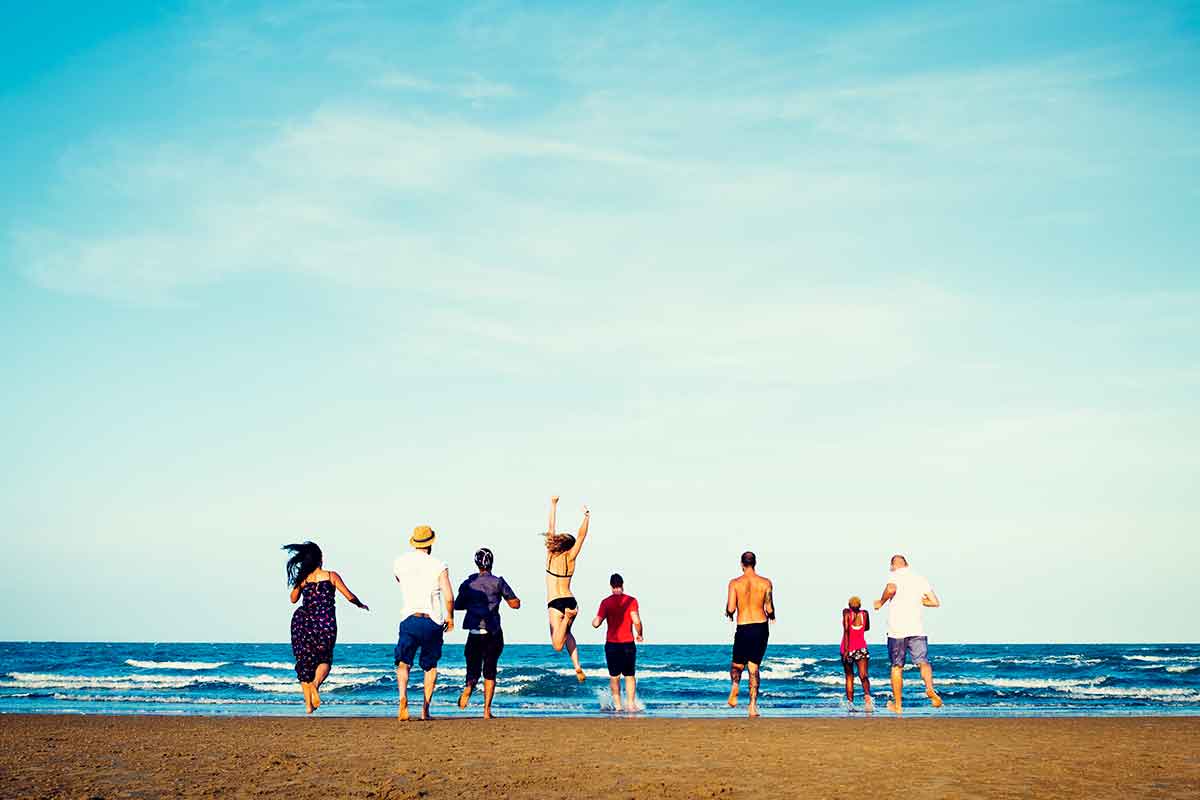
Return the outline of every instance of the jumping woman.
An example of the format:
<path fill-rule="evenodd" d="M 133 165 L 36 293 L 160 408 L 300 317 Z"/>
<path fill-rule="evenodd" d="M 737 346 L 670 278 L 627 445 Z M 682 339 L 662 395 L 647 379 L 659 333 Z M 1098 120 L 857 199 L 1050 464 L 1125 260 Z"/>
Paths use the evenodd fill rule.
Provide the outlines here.
<path fill-rule="evenodd" d="M 843 636 L 841 642 L 841 657 L 845 675 L 847 702 L 852 705 L 854 697 L 855 669 L 862 684 L 866 711 L 873 711 L 873 699 L 870 692 L 869 669 L 869 651 L 865 637 L 866 632 L 870 630 L 870 620 L 868 612 L 861 609 L 861 602 L 858 596 L 849 597 L 848 606 L 842 612 Z"/>
<path fill-rule="evenodd" d="M 291 586 L 290 601 L 293 605 L 303 598 L 303 604 L 294 612 L 291 623 L 291 638 L 296 671 L 304 696 L 307 713 L 311 714 L 321 703 L 318 689 L 330 672 L 337 633 L 335 606 L 335 589 L 353 604 L 364 610 L 370 610 L 348 588 L 337 573 L 323 569 L 323 558 L 321 550 L 314 542 L 286 545 L 282 548 L 292 554 L 286 565 L 287 577 Z"/>
<path fill-rule="evenodd" d="M 559 653 L 565 648 L 570 656 L 577 678 L 582 683 L 586 678 L 580 664 L 576 641 L 571 632 L 572 624 L 579 611 L 577 602 L 571 591 L 571 580 L 576 568 L 576 560 L 588 533 L 590 512 L 585 504 L 583 508 L 583 518 L 577 536 L 556 533 L 556 507 L 560 497 L 554 496 L 551 500 L 548 528 L 546 534 L 546 582 L 548 602 L 548 618 L 552 645 Z"/>

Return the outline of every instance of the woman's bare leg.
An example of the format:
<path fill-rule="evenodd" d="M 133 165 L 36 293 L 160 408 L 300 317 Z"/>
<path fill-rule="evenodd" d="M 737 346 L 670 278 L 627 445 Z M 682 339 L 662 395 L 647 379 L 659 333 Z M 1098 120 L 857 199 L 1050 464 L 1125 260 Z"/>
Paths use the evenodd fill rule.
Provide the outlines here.
<path fill-rule="evenodd" d="M 571 659 L 577 679 L 581 683 L 585 681 L 586 676 L 581 667 L 576 641 L 572 634 L 568 631 L 564 645 Z"/>
<path fill-rule="evenodd" d="M 315 708 L 312 701 L 312 687 L 310 683 L 304 682 L 300 682 L 301 689 L 304 699 L 306 709 L 306 713 L 311 714 Z"/>
<path fill-rule="evenodd" d="M 858 661 L 858 672 L 864 695 L 868 700 L 871 696 L 870 681 L 868 671 L 869 667 L 869 663 L 867 659 L 862 659 Z"/>
<path fill-rule="evenodd" d="M 855 678 L 852 666 L 844 663 L 845 683 L 845 692 L 847 701 L 852 704 L 854 699 L 854 692 Z"/>
<path fill-rule="evenodd" d="M 314 680 L 311 686 L 312 703 L 314 708 L 319 708 L 321 704 L 319 693 L 320 686 L 328 675 L 330 670 L 330 664 L 321 663 L 316 667 Z"/>

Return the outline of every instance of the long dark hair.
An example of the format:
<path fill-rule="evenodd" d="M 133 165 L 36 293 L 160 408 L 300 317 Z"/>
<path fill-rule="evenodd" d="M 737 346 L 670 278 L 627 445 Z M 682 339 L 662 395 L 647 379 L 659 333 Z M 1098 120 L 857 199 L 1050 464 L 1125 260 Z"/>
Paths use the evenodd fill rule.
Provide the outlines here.
<path fill-rule="evenodd" d="M 290 586 L 299 587 L 311 573 L 321 567 L 323 560 L 322 552 L 318 545 L 310 541 L 302 543 L 287 544 L 281 548 L 292 553 L 286 565 L 286 573 Z"/>

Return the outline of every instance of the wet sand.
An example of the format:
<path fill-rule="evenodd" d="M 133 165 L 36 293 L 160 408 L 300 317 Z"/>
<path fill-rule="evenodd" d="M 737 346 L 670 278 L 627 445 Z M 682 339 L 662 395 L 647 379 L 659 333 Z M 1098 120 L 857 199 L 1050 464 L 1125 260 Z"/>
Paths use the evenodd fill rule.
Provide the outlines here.
<path fill-rule="evenodd" d="M 401 724 L 391 719 L 5 716 L 0 716 L 0 797 L 330 797 L 397 798 L 488 797 L 492 798 L 819 797 L 1200 797 L 1200 718 L 1044 719 L 896 719 L 892 718 L 727 720 L 551 719 L 446 720 Z"/>

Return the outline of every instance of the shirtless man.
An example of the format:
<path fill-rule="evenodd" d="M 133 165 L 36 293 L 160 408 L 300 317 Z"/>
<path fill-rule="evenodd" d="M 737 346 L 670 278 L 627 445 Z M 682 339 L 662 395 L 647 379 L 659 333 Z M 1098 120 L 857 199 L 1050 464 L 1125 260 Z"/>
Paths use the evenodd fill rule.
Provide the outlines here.
<path fill-rule="evenodd" d="M 757 704 L 760 678 L 759 671 L 767 646 L 769 635 L 769 624 L 775 621 L 772 581 L 756 573 L 756 555 L 748 550 L 741 557 L 742 575 L 729 582 L 725 612 L 729 620 L 737 619 L 737 629 L 734 640 L 730 674 L 732 683 L 728 701 L 730 707 L 737 706 L 742 671 L 749 667 L 749 717 L 759 717 Z"/>

